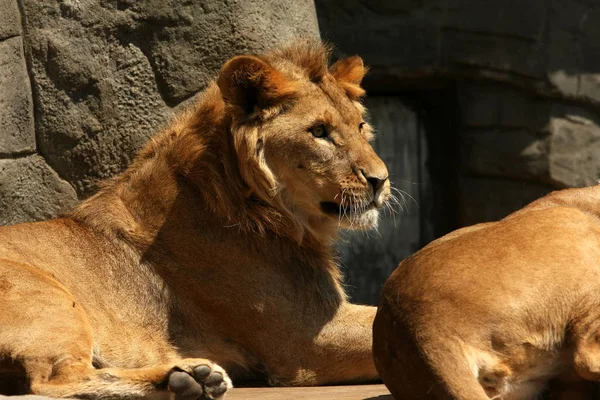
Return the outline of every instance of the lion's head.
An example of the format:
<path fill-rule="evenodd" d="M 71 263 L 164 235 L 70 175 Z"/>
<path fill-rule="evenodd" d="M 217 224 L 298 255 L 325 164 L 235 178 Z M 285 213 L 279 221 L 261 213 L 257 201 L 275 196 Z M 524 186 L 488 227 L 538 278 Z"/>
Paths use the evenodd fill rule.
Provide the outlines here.
<path fill-rule="evenodd" d="M 358 100 L 364 93 L 360 83 L 367 70 L 358 56 L 340 60 L 329 68 L 327 48 L 319 43 L 301 43 L 288 48 L 262 56 L 238 56 L 226 63 L 220 72 L 218 84 L 231 118 L 231 131 L 242 176 L 252 191 L 265 201 L 277 204 L 293 215 L 300 225 L 311 230 L 320 229 L 326 224 L 355 229 L 367 229 L 377 226 L 378 212 L 391 195 L 387 168 L 368 142 L 373 138 L 372 127 L 364 120 L 365 110 Z"/>

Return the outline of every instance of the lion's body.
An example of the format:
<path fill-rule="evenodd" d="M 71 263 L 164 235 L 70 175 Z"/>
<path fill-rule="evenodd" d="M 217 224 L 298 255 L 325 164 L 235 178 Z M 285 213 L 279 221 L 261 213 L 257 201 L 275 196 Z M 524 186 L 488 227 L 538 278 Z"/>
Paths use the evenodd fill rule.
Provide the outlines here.
<path fill-rule="evenodd" d="M 374 350 L 376 363 L 384 378 L 391 382 L 396 396 L 405 399 L 446 399 L 481 400 L 489 398 L 526 400 L 536 398 L 551 385 L 553 398 L 569 400 L 594 399 L 594 385 L 581 379 L 600 380 L 600 344 L 597 339 L 600 325 L 600 186 L 554 192 L 498 222 L 478 225 L 458 230 L 432 243 L 403 262 L 386 283 L 375 325 Z"/>
<path fill-rule="evenodd" d="M 314 198 L 321 202 L 344 202 L 344 197 L 333 196 L 340 187 L 332 169 L 338 163 L 355 191 L 369 189 L 369 168 L 378 168 L 387 180 L 386 169 L 363 137 L 355 140 L 343 123 L 359 124 L 363 110 L 351 98 L 351 92 L 327 73 L 323 47 L 306 44 L 269 60 L 278 72 L 256 57 L 237 58 L 224 67 L 218 87 L 212 84 L 197 104 L 149 142 L 130 168 L 62 219 L 0 228 L 0 357 L 15 362 L 1 365 L 20 366 L 27 377 L 32 392 L 56 396 L 129 397 L 149 394 L 168 387 L 183 398 L 198 397 L 219 399 L 230 384 L 222 366 L 235 378 L 265 378 L 274 383 L 307 385 L 370 380 L 377 377 L 371 358 L 371 327 L 375 308 L 351 305 L 346 300 L 332 247 L 339 221 L 309 203 L 311 190 L 292 185 L 308 184 L 289 175 L 290 165 L 301 173 L 311 173 L 316 184 Z M 240 76 L 229 79 L 228 74 L 256 73 L 256 67 L 270 79 L 248 81 L 272 97 L 295 90 L 293 107 L 285 109 L 259 103 L 262 115 L 246 114 L 230 85 L 242 85 Z M 324 116 L 340 130 L 331 133 L 332 143 L 312 136 L 305 126 L 294 138 L 285 136 L 312 113 L 329 109 Z M 316 84 L 301 75 L 307 71 L 297 65 L 318 59 L 324 84 Z M 355 215 L 370 224 L 374 215 L 366 205 Z M 303 154 L 280 154 L 283 145 Z M 16 369 L 5 368 L 0 373 L 6 380 Z M 372 200 L 388 187 L 373 187 Z M 327 155 L 341 148 L 335 162 Z M 325 191 L 332 180 L 338 189 Z M 263 192 L 264 184 L 277 185 Z"/>

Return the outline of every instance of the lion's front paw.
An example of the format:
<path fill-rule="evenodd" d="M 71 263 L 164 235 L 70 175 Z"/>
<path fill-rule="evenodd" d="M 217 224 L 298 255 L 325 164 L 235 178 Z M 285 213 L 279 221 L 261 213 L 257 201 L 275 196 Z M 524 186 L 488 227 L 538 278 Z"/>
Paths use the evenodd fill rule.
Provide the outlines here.
<path fill-rule="evenodd" d="M 168 379 L 168 387 L 171 392 L 175 393 L 176 400 L 218 400 L 223 398 L 227 390 L 232 387 L 232 383 L 226 372 L 219 366 L 207 360 L 187 360 L 171 369 Z"/>

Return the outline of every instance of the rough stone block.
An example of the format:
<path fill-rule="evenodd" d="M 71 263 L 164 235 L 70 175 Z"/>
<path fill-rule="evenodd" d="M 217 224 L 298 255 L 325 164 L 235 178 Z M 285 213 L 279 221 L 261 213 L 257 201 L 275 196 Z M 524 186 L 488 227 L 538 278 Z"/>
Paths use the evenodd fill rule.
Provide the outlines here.
<path fill-rule="evenodd" d="M 148 58 L 156 74 L 157 82 L 166 102 L 172 106 L 203 89 L 227 59 L 234 55 L 246 52 L 259 52 L 268 48 L 286 43 L 303 36 L 318 36 L 318 30 L 312 2 L 307 0 L 291 2 L 282 2 L 277 0 L 220 2 L 205 0 L 183 3 L 171 0 L 162 2 L 139 2 L 127 1 L 111 9 L 102 10 L 106 22 L 117 19 L 120 11 L 126 11 L 132 20 L 124 21 L 119 28 L 122 32 L 121 40 L 127 40 L 141 48 Z"/>
<path fill-rule="evenodd" d="M 21 16 L 18 7 L 17 0 L 0 0 L 0 41 L 4 39 L 16 36 L 21 35 Z"/>
<path fill-rule="evenodd" d="M 482 222 L 497 221 L 552 191 L 552 187 L 530 182 L 519 182 L 501 179 L 493 179 L 464 177 L 459 180 L 459 218 L 460 226 L 467 226 Z"/>
<path fill-rule="evenodd" d="M 366 2 L 355 0 L 341 2 L 317 1 L 316 6 L 319 23 L 323 38 L 332 42 L 341 53 L 346 55 L 359 54 L 367 64 L 373 67 L 400 67 L 404 69 L 420 68 L 436 64 L 438 59 L 438 48 L 439 28 L 434 19 L 422 18 L 423 10 L 415 10 L 404 2 Z M 430 10 L 433 16 L 438 14 L 433 5 Z"/>
<path fill-rule="evenodd" d="M 518 179 L 517 180 L 534 178 L 543 181 L 548 181 L 548 141 L 524 129 L 506 129 L 499 127 L 480 130 L 462 132 L 462 156 L 463 167 L 467 173 Z"/>
<path fill-rule="evenodd" d="M 98 43 L 99 38 L 70 36 L 67 31 L 58 30 L 44 40 L 31 41 L 32 53 L 36 54 L 33 60 L 33 84 L 37 93 L 45 100 L 38 102 L 36 124 L 38 148 L 52 168 L 73 185 L 81 197 L 93 193 L 97 181 L 110 177 L 124 170 L 130 163 L 135 153 L 168 119 L 170 108 L 166 106 L 159 93 L 152 67 L 140 48 L 132 44 L 122 46 L 109 43 Z"/>
<path fill-rule="evenodd" d="M 575 76 L 579 78 L 577 82 L 578 84 L 578 90 L 577 92 L 579 97 L 592 100 L 592 101 L 600 103 L 600 73 L 588 73 L 584 72 Z"/>
<path fill-rule="evenodd" d="M 464 171 L 470 174 L 537 181 L 550 184 L 558 188 L 583 186 L 596 184 L 600 177 L 600 119 L 590 108 L 571 105 L 558 101 L 551 102 L 521 91 L 496 85 L 463 85 L 459 87 L 458 97 L 461 111 L 461 162 Z"/>
<path fill-rule="evenodd" d="M 17 36 L 6 40 L 0 43 L 0 155 L 6 155 L 31 152 L 35 151 L 35 138 L 33 108 L 30 84 L 23 52 L 21 37 Z"/>
<path fill-rule="evenodd" d="M 600 18 L 600 9 L 597 5 L 593 8 L 589 7 L 581 17 L 579 26 L 581 30 L 579 37 L 579 40 L 582 52 L 583 60 L 583 66 L 597 66 L 600 61 L 600 50 L 597 42 L 600 35 L 600 25 L 597 23 Z"/>
<path fill-rule="evenodd" d="M 576 108 L 565 109 L 550 119 L 550 145 L 549 164 L 550 178 L 560 186 L 567 187 L 580 187 L 598 184 L 600 177 L 600 119 Z"/>
<path fill-rule="evenodd" d="M 538 54 L 539 48 L 535 42 L 509 36 L 501 36 L 489 35 L 479 32 L 475 32 L 451 30 L 444 30 L 442 34 L 441 63 L 456 70 L 460 70 L 467 66 L 474 69 L 497 71 L 538 79 L 545 79 L 545 73 L 540 55 Z"/>
<path fill-rule="evenodd" d="M 462 81 L 458 86 L 457 98 L 461 112 L 460 120 L 462 125 L 469 128 L 486 128 L 495 127 L 516 129 L 520 128 L 527 129 L 533 132 L 542 132 L 547 124 L 551 103 L 527 92 L 504 85 L 490 83 L 484 84 L 475 84 Z"/>
<path fill-rule="evenodd" d="M 71 186 L 60 178 L 44 161 L 42 157 L 36 155 L 17 159 L 8 159 L 0 160 L 0 225 L 9 225 L 24 222 L 50 219 L 69 211 L 77 203 L 77 195 Z"/>
<path fill-rule="evenodd" d="M 527 39 L 535 40 L 544 28 L 546 13 L 546 1 L 538 0 L 523 1 L 519 0 L 489 0 L 485 1 L 473 0 L 445 0 L 446 15 L 443 21 L 443 26 L 455 29 L 481 33 L 489 35 L 504 35 L 515 36 Z"/>
<path fill-rule="evenodd" d="M 590 16 L 590 11 L 594 11 L 598 4 L 595 0 L 574 0 L 566 2 L 562 0 L 544 0 L 547 5 L 547 27 L 547 31 L 561 31 L 566 33 L 577 34 L 581 33 L 582 24 L 585 24 L 588 16 Z M 594 19 L 589 22 L 594 23 Z"/>
<path fill-rule="evenodd" d="M 547 56 L 546 63 L 547 79 L 552 87 L 564 96 L 572 97 L 583 96 L 587 95 L 580 93 L 582 86 L 580 75 L 585 72 L 581 69 L 583 64 L 581 48 L 578 44 L 578 34 L 558 28 L 552 29 L 547 33 L 547 41 L 539 44 L 545 49 Z"/>

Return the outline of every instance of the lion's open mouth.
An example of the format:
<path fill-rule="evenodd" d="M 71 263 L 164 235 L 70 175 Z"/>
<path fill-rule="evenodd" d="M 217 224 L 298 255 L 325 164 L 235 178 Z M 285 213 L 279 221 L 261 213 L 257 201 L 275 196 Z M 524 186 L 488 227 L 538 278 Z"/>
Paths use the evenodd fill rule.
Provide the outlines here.
<path fill-rule="evenodd" d="M 339 221 L 340 227 L 347 229 L 362 230 L 371 229 L 377 226 L 379 213 L 374 201 L 362 206 L 355 206 L 347 204 L 342 205 L 332 202 L 322 201 L 320 206 L 324 214 Z"/>
<path fill-rule="evenodd" d="M 339 215 L 340 211 L 340 205 L 334 202 L 321 202 L 320 205 L 324 213 L 334 215 Z"/>

